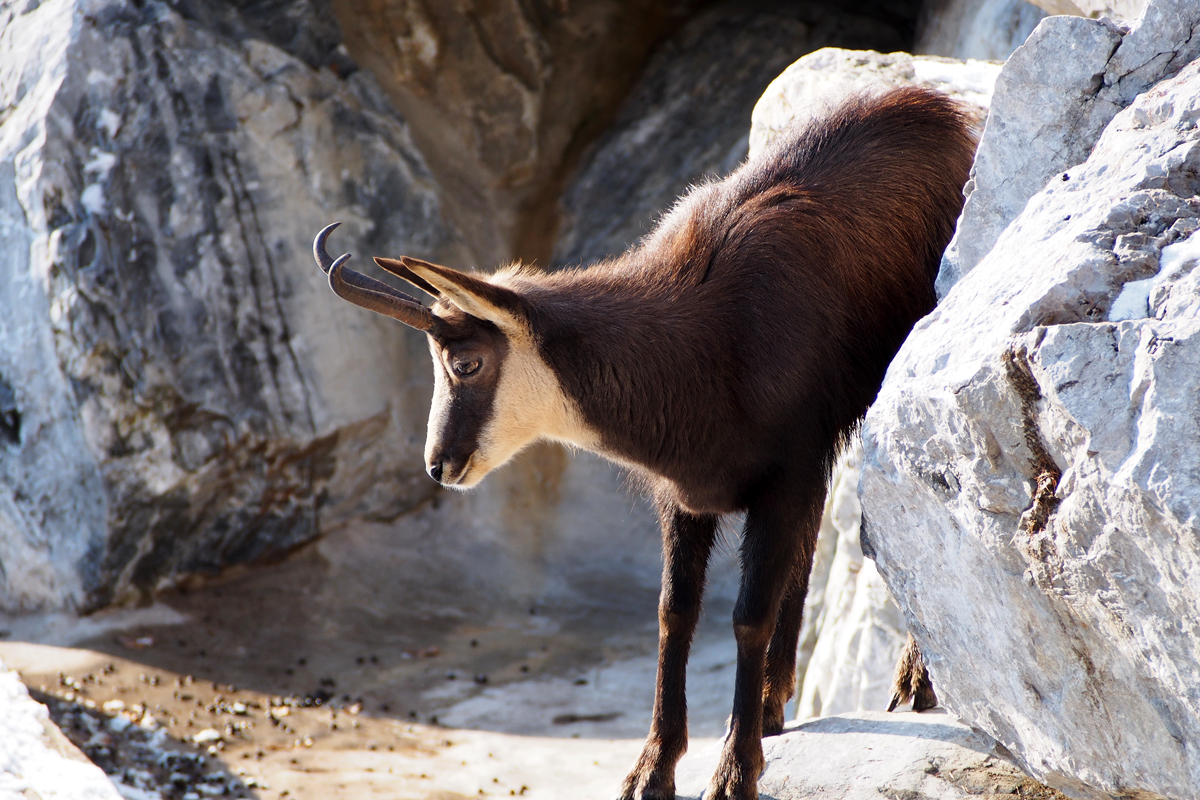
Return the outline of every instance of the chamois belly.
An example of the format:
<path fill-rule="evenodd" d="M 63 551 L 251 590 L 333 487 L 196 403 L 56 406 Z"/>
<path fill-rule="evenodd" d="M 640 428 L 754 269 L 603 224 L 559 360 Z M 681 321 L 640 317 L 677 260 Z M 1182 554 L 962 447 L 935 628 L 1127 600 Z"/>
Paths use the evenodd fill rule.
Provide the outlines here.
<path fill-rule="evenodd" d="M 669 498 L 688 511 L 697 514 L 728 514 L 745 511 L 761 487 L 807 462 L 814 470 L 819 470 L 820 456 L 798 448 L 795 441 L 784 432 L 779 430 L 778 435 L 766 437 L 748 436 L 738 444 L 726 443 L 707 457 L 697 457 L 680 461 L 655 473 L 660 492 L 665 489 Z"/>

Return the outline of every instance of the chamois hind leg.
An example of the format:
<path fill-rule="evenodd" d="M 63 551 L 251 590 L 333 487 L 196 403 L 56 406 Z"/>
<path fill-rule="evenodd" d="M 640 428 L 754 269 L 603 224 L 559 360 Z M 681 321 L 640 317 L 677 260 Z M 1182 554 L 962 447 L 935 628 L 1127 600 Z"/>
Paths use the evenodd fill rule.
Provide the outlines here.
<path fill-rule="evenodd" d="M 897 665 L 893 685 L 894 693 L 887 710 L 891 713 L 899 704 L 906 703 L 911 699 L 913 710 L 918 712 L 935 708 L 938 702 L 932 683 L 917 644 L 910 632 Z"/>
<path fill-rule="evenodd" d="M 693 635 L 699 618 L 708 559 L 714 542 L 718 519 L 713 515 L 692 515 L 671 504 L 660 503 L 659 515 L 662 526 L 664 565 L 659 607 L 659 657 L 652 725 L 643 750 L 634 768 L 626 778 L 622 789 L 621 800 L 673 800 L 675 793 L 674 775 L 676 764 L 687 748 L 686 666 Z"/>
<path fill-rule="evenodd" d="M 768 647 L 766 659 L 763 718 L 763 737 L 777 735 L 783 731 L 786 703 L 795 694 L 797 648 L 820 518 L 816 517 L 804 524 L 796 559 L 779 612 L 774 633 Z"/>
<path fill-rule="evenodd" d="M 791 481 L 778 480 L 758 494 L 749 505 L 741 551 L 742 571 L 739 595 L 733 615 L 738 652 L 733 709 L 729 730 L 717 770 L 704 796 L 706 800 L 756 800 L 758 779 L 765 765 L 762 746 L 764 699 L 768 647 L 802 546 L 802 533 L 814 514 L 820 514 L 824 493 L 824 476 L 814 475 Z"/>

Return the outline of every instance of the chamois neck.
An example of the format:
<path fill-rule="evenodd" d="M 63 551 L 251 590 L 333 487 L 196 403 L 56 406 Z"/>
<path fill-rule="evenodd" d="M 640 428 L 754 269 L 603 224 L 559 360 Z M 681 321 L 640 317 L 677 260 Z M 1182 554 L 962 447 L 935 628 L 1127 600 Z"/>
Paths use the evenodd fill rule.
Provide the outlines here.
<path fill-rule="evenodd" d="M 661 272 L 639 263 L 635 253 L 591 268 L 553 273 L 526 292 L 534 309 L 534 332 L 540 354 L 556 375 L 565 394 L 576 403 L 587 425 L 599 434 L 598 450 L 603 455 L 659 473 L 669 471 L 666 464 L 684 453 L 681 437 L 689 435 L 691 410 L 698 399 L 725 393 L 707 359 L 719 362 L 730 338 L 721 334 L 721 319 L 706 320 L 697 311 L 707 293 L 681 292 L 679 285 L 666 282 Z"/>

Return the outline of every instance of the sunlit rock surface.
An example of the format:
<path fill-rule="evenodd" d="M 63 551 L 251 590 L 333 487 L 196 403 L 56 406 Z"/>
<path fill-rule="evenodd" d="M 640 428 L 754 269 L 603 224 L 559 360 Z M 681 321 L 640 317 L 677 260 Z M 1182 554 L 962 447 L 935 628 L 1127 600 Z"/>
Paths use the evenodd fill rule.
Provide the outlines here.
<path fill-rule="evenodd" d="M 911 800 L 967 800 L 974 797 L 1028 797 L 1043 800 L 1061 800 L 1062 796 L 1034 782 L 1005 760 L 1003 749 L 941 710 L 919 714 L 872 712 L 839 715 L 789 726 L 783 734 L 762 741 L 767 764 L 758 786 L 760 798 L 775 800 L 876 800 L 881 797 Z M 684 756 L 677 774 L 678 796 L 690 800 L 699 798 L 720 755 L 720 742 Z"/>
<path fill-rule="evenodd" d="M 1155 0 L 1128 32 L 1109 19 L 1056 16 L 1043 20 L 1025 44 L 1012 55 L 996 83 L 991 115 L 968 183 L 966 204 L 955 236 L 945 254 L 938 280 L 938 294 L 943 297 L 960 277 L 970 271 L 990 251 L 1005 228 L 1021 212 L 1029 198 L 1059 172 L 1086 159 L 1098 137 L 1116 113 L 1157 82 L 1176 73 L 1200 54 L 1200 37 L 1194 33 L 1196 6 L 1193 0 Z"/>
<path fill-rule="evenodd" d="M 1200 180 L 1200 60 L 1134 98 L 1112 119 L 1082 162 L 1064 165 L 1031 199 L 978 264 L 916 328 L 894 362 L 864 430 L 866 456 L 861 491 L 870 549 L 915 633 L 944 704 L 966 722 L 998 739 L 1032 775 L 1076 797 L 1197 797 L 1200 784 L 1200 598 L 1200 399 L 1195 387 L 1200 370 Z M 987 134 L 996 148 L 1021 148 L 1020 127 L 1005 128 L 998 91 Z M 1064 48 L 1043 53 L 1044 62 L 1071 58 Z M 1178 58 L 1168 51 L 1155 60 L 1164 69 Z M 1200 10 L 1191 5 L 1193 30 Z"/>

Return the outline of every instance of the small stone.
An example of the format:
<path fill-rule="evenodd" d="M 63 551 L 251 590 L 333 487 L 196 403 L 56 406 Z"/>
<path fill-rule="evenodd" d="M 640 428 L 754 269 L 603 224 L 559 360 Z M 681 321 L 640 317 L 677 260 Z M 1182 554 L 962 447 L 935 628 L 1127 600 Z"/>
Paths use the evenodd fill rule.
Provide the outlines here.
<path fill-rule="evenodd" d="M 191 739 L 197 744 L 206 744 L 222 740 L 222 734 L 217 730 L 213 728 L 206 728 L 195 734 Z"/>

